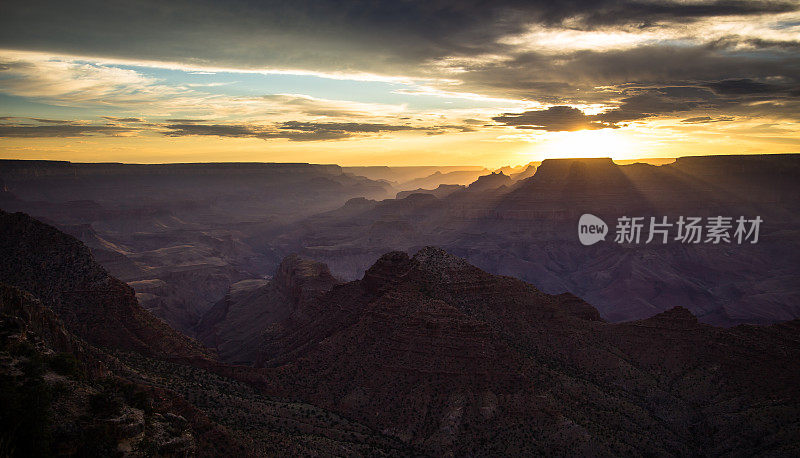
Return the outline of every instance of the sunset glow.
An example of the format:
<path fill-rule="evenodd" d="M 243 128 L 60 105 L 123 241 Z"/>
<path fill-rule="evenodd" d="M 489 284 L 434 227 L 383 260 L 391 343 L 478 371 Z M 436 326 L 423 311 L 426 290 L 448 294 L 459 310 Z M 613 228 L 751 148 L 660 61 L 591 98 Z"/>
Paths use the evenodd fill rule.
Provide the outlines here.
<path fill-rule="evenodd" d="M 609 129 L 602 130 L 588 130 L 573 132 L 560 132 L 552 134 L 552 139 L 535 143 L 533 151 L 545 158 L 594 157 L 609 157 L 620 159 L 635 157 L 637 149 L 631 140 L 623 133 Z"/>
<path fill-rule="evenodd" d="M 175 17 L 150 17 L 147 2 L 129 6 L 125 15 L 116 15 L 104 4 L 34 9 L 12 2 L 4 6 L 0 36 L 0 156 L 5 158 L 143 162 L 206 161 L 299 161 L 350 164 L 465 164 L 491 166 L 525 163 L 528 158 L 612 156 L 616 158 L 673 157 L 690 154 L 781 153 L 799 152 L 797 85 L 800 18 L 796 4 L 758 3 L 729 7 L 667 2 L 655 16 L 615 15 L 609 7 L 585 10 L 580 16 L 554 6 L 518 10 L 500 5 L 483 15 L 417 6 L 399 12 L 350 9 L 327 18 L 320 12 L 279 15 L 276 11 L 239 4 L 174 4 Z M 408 24 L 426 22 L 439 25 L 425 33 Z M 364 19 L 380 12 L 383 28 Z M 193 18 L 191 23 L 179 21 L 180 11 Z M 349 34 L 335 33 L 345 25 Z"/>

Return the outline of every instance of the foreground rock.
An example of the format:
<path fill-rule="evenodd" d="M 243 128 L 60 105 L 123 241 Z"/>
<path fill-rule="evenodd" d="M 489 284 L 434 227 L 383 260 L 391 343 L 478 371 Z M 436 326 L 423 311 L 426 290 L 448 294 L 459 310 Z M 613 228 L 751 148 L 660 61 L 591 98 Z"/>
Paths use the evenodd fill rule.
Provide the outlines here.
<path fill-rule="evenodd" d="M 383 255 L 359 280 L 337 286 L 309 305 L 310 314 L 291 317 L 268 328 L 258 365 L 266 367 L 285 393 L 355 418 L 436 455 L 528 455 L 542 453 L 593 455 L 716 455 L 734 453 L 791 455 L 800 451 L 800 425 L 793 419 L 800 415 L 800 320 L 766 327 L 742 326 L 726 329 L 702 324 L 685 308 L 677 307 L 646 320 L 620 324 L 605 323 L 594 308 L 571 294 L 548 295 L 517 279 L 491 275 L 444 251 L 428 247 L 411 257 L 399 251 Z"/>
<path fill-rule="evenodd" d="M 15 281 L 15 286 L 0 286 L 0 410 L 0 434 L 23 455 L 151 455 L 272 456 L 278 455 L 367 456 L 703 455 L 794 456 L 800 453 L 800 320 L 767 326 L 742 325 L 725 329 L 701 323 L 688 309 L 678 306 L 644 320 L 618 324 L 606 323 L 592 306 L 571 294 L 549 295 L 518 279 L 487 273 L 439 248 L 425 247 L 412 256 L 394 251 L 381 256 L 360 280 L 339 284 L 324 265 L 294 256 L 283 261 L 272 284 L 288 306 L 272 316 L 253 348 L 238 348 L 256 356 L 257 367 L 226 365 L 192 354 L 199 345 L 180 341 L 179 334 L 147 321 L 135 301 L 97 300 L 93 280 L 105 278 L 79 242 L 24 215 L 4 215 L 7 238 L 2 281 Z M 73 317 L 94 312 L 108 318 L 106 328 L 88 328 Z M 249 281 L 231 290 L 232 298 L 271 286 Z M 221 314 L 215 324 L 231 333 L 236 317 Z M 86 296 L 86 301 L 69 301 L 56 293 L 67 290 Z M 28 255 L 34 262 L 21 262 L 19 274 L 8 266 Z M 18 289 L 23 284 L 37 290 L 44 300 Z"/>

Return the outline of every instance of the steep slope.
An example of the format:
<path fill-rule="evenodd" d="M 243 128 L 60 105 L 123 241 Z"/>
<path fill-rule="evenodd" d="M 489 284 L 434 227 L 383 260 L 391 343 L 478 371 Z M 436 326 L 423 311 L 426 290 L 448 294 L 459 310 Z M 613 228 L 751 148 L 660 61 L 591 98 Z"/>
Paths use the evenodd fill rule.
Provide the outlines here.
<path fill-rule="evenodd" d="M 98 300 L 97 281 L 114 282 L 86 256 L 86 248 L 74 239 L 21 214 L 3 214 L 3 260 L 19 259 L 16 273 L 4 266 L 1 278 L 27 284 L 47 298 L 39 301 L 14 287 L 0 286 L 0 376 L 4 386 L 3 411 L 19 412 L 28 432 L 57 431 L 56 448 L 105 455 L 116 450 L 138 453 L 232 455 L 258 454 L 434 456 L 561 455 L 753 455 L 796 456 L 800 451 L 800 320 L 769 326 L 746 325 L 725 329 L 701 323 L 687 310 L 679 306 L 645 320 L 619 324 L 604 322 L 594 308 L 571 294 L 549 295 L 518 279 L 489 274 L 440 249 L 427 246 L 411 257 L 401 251 L 385 254 L 358 280 L 340 285 L 321 264 L 291 255 L 279 267 L 274 287 L 292 307 L 273 317 L 256 349 L 260 368 L 220 365 L 198 357 L 165 361 L 167 347 L 181 349 L 175 335 L 151 322 L 118 296 Z M 107 318 L 107 328 L 82 327 L 63 319 L 90 318 L 91 312 Z M 236 326 L 228 309 L 214 325 Z M 270 286 L 255 284 L 238 285 L 244 294 Z M 74 375 L 71 354 L 89 378 Z M 66 290 L 86 299 L 70 300 Z M 56 391 L 59 397 L 53 404 L 47 399 Z"/>
<path fill-rule="evenodd" d="M 281 263 L 274 278 L 267 282 L 248 280 L 234 284 L 227 296 L 212 307 L 199 323 L 196 331 L 199 339 L 210 347 L 218 351 L 220 359 L 229 363 L 253 365 L 258 357 L 257 350 L 262 340 L 262 332 L 273 324 L 286 319 L 290 316 L 304 316 L 307 312 L 304 307 L 339 282 L 330 273 L 326 265 L 292 255 L 289 255 Z"/>
<path fill-rule="evenodd" d="M 267 396 L 241 380 L 253 382 L 255 386 L 274 385 L 268 373 L 247 367 L 228 366 L 204 358 L 197 344 L 175 332 L 137 307 L 131 291 L 119 296 L 114 289 L 96 289 L 97 283 L 107 286 L 116 282 L 89 259 L 86 248 L 73 238 L 22 214 L 3 214 L 4 260 L 19 259 L 17 274 L 6 264 L 0 284 L 0 446 L 3 456 L 273 456 L 280 455 L 365 456 L 399 456 L 420 455 L 415 449 L 364 425 L 310 404 Z M 288 259 L 283 270 L 285 294 L 300 306 L 311 299 L 333 279 L 316 264 L 298 259 Z M 48 295 L 46 301 L 3 281 L 12 280 Z M 75 319 L 93 319 L 88 325 L 79 326 Z M 103 328 L 93 327 L 103 319 Z M 75 293 L 64 298 L 63 291 Z"/>
<path fill-rule="evenodd" d="M 0 281 L 16 286 L 37 296 L 43 304 L 53 310 L 71 331 L 95 345 L 139 352 L 146 355 L 168 358 L 199 359 L 211 357 L 210 353 L 196 342 L 180 334 L 139 306 L 132 288 L 110 275 L 94 261 L 87 247 L 73 237 L 21 213 L 12 214 L 0 211 L 0 260 Z"/>
<path fill-rule="evenodd" d="M 383 198 L 397 193 L 388 183 L 346 173 L 337 165 L 253 163 L 153 164 L 86 163 L 0 159 L 0 209 L 10 212 L 21 211 L 75 236 L 89 246 L 98 262 L 113 276 L 130 284 L 139 294 L 139 304 L 178 330 L 189 335 L 203 314 L 224 295 L 233 282 L 270 275 L 285 254 L 252 249 L 246 241 L 250 236 L 270 238 L 269 232 L 286 223 L 319 212 L 337 208 L 353 197 Z"/>
<path fill-rule="evenodd" d="M 303 318 L 291 317 L 267 330 L 259 364 L 269 369 L 286 393 L 358 419 L 437 455 L 475 455 L 559 453 L 590 455 L 650 454 L 659 455 L 723 454 L 732 452 L 790 454 L 800 451 L 800 389 L 796 382 L 800 367 L 800 320 L 767 327 L 742 326 L 724 330 L 701 323 L 687 310 L 679 307 L 643 321 L 619 324 L 605 323 L 594 308 L 570 294 L 552 296 L 514 278 L 491 275 L 439 249 L 425 248 L 411 257 L 399 251 L 382 256 L 359 280 L 336 286 L 309 307 L 314 312 Z"/>
<path fill-rule="evenodd" d="M 44 456 L 187 456 L 209 457 L 230 456 L 398 456 L 421 455 L 418 451 L 369 428 L 312 405 L 264 396 L 247 385 L 200 368 L 167 362 L 128 352 L 110 354 L 85 342 L 67 330 L 55 314 L 30 294 L 0 283 L 0 424 L 0 438 L 4 455 L 15 457 Z"/>
<path fill-rule="evenodd" d="M 217 456 L 226 454 L 252 456 L 247 447 L 174 393 L 154 386 L 131 382 L 114 373 L 121 367 L 118 361 L 72 334 L 55 314 L 32 295 L 17 288 L 0 283 L 0 412 L 0 436 L 5 456 Z"/>

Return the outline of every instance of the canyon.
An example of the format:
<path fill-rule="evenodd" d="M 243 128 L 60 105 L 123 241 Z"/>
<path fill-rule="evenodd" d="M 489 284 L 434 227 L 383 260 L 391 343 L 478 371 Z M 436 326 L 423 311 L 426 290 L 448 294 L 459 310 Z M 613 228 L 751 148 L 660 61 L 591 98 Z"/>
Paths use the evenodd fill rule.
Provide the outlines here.
<path fill-rule="evenodd" d="M 703 324 L 685 307 L 677 306 L 648 318 L 618 324 L 607 322 L 595 308 L 572 293 L 548 294 L 519 279 L 489 273 L 438 247 L 423 247 L 412 255 L 397 250 L 381 255 L 357 281 L 337 280 L 324 264 L 294 255 L 282 260 L 273 279 L 239 285 L 206 321 L 204 337 L 211 349 L 156 322 L 127 289 L 98 265 L 82 242 L 26 215 L 0 212 L 4 240 L 0 247 L 0 324 L 0 365 L 5 395 L 28 396 L 33 386 L 49 400 L 37 406 L 38 427 L 25 433 L 38 440 L 38 430 L 56 439 L 47 443 L 81 453 L 117 451 L 134 455 L 150 450 L 163 454 L 262 456 L 278 453 L 409 456 L 533 455 L 544 453 L 595 455 L 646 454 L 664 455 L 793 454 L 800 452 L 800 393 L 796 379 L 800 369 L 800 319 L 772 325 L 739 325 L 727 328 Z M 262 316 L 249 328 L 241 327 L 249 316 Z M 92 321 L 86 314 L 103 314 L 103 322 Z M 255 360 L 242 366 L 242 357 Z"/>
<path fill-rule="evenodd" d="M 658 166 L 641 163 L 616 164 L 609 159 L 555 159 L 514 169 L 442 168 L 341 167 L 301 164 L 179 164 L 155 166 L 56 163 L 36 161 L 0 161 L 1 209 L 28 212 L 83 240 L 104 267 L 134 288 L 142 305 L 180 331 L 195 337 L 204 318 L 218 302 L 250 282 L 270 281 L 282 259 L 292 253 L 325 263 L 335 277 L 345 280 L 359 279 L 376 258 L 395 249 L 412 254 L 427 245 L 440 246 L 487 271 L 521 278 L 552 294 L 570 292 L 594 304 L 605 319 L 615 322 L 645 318 L 680 304 L 706 323 L 727 326 L 743 323 L 772 323 L 800 317 L 798 285 L 798 175 L 798 155 L 744 156 L 686 157 Z M 611 225 L 621 216 L 668 217 L 672 222 L 681 216 L 760 216 L 764 221 L 758 244 L 620 244 L 609 241 L 586 247 L 576 242 L 577 221 L 583 213 L 595 214 Z M 446 182 L 455 173 L 481 175 L 472 182 Z M 415 180 L 433 177 L 440 177 L 427 188 L 415 187 Z"/>

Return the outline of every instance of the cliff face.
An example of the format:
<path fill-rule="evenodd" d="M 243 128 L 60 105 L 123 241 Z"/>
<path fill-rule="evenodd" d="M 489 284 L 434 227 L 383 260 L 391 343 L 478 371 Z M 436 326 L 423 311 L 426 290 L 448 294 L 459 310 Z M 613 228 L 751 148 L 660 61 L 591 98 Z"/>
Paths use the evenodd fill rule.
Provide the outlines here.
<path fill-rule="evenodd" d="M 386 198 L 396 193 L 388 183 L 346 174 L 336 165 L 247 163 L 168 164 L 87 164 L 53 161 L 0 160 L 0 209 L 10 212 L 22 211 L 74 235 L 86 243 L 100 262 L 113 276 L 131 284 L 138 294 L 142 306 L 180 331 L 190 334 L 202 315 L 223 296 L 233 283 L 270 274 L 286 253 L 252 250 L 252 240 L 269 239 L 274 228 L 308 215 L 337 208 L 353 197 Z"/>
<path fill-rule="evenodd" d="M 221 360 L 231 363 L 253 365 L 258 357 L 258 352 L 263 340 L 262 333 L 274 324 L 293 316 L 298 317 L 306 316 L 310 312 L 309 305 L 339 282 L 330 273 L 326 265 L 290 254 L 285 258 L 278 267 L 275 277 L 271 280 L 263 282 L 250 280 L 234 284 L 229 293 L 206 313 L 200 321 L 196 330 L 199 339 L 211 348 L 217 349 Z"/>
<path fill-rule="evenodd" d="M 743 323 L 767 324 L 800 317 L 799 294 L 794 285 L 800 276 L 796 259 L 800 254 L 800 241 L 796 229 L 800 223 L 800 155 L 724 156 L 679 159 L 673 164 L 654 166 L 646 164 L 617 165 L 609 159 L 580 159 L 544 160 L 533 176 L 497 191 L 455 192 L 433 201 L 385 200 L 356 211 L 339 210 L 309 218 L 270 241 L 271 245 L 328 263 L 333 274 L 349 279 L 359 278 L 375 259 L 389 250 L 414 252 L 427 245 L 441 246 L 489 272 L 522 278 L 549 293 L 571 292 L 593 304 L 607 320 L 620 321 L 644 318 L 679 305 L 688 308 L 704 322 L 727 326 Z M 668 243 L 646 243 L 647 226 L 640 245 L 614 244 L 613 230 L 620 216 L 667 217 L 674 224 L 679 216 L 720 216 L 763 218 L 758 244 L 727 245 Z M 586 212 L 603 218 L 613 233 L 604 242 L 588 247 L 581 245 L 576 234 L 578 219 Z"/>
<path fill-rule="evenodd" d="M 227 366 L 205 358 L 205 350 L 138 308 L 129 288 L 121 295 L 106 286 L 115 282 L 93 263 L 86 248 L 73 238 L 22 214 L 1 214 L 0 227 L 4 236 L 0 259 L 0 432 L 4 449 L 12 456 L 218 456 L 334 455 L 393 456 L 415 454 L 414 450 L 396 439 L 312 405 L 267 397 L 239 380 L 249 380 L 257 386 L 271 385 L 269 375 L 247 367 Z M 301 305 L 326 278 L 325 270 L 301 259 L 288 260 L 281 289 L 297 295 Z M 241 284 L 231 292 L 237 294 L 260 288 L 263 284 Z M 6 282 L 12 282 L 38 292 L 41 299 Z"/>
<path fill-rule="evenodd" d="M 259 367 L 231 366 L 189 356 L 166 362 L 170 351 L 182 357 L 194 350 L 181 345 L 179 335 L 150 321 L 107 288 L 99 300 L 97 285 L 108 285 L 107 275 L 86 257 L 86 249 L 70 237 L 23 215 L 3 214 L 2 281 L 13 281 L 40 292 L 41 301 L 15 287 L 0 285 L 0 380 L 6 391 L 0 394 L 0 407 L 14 416 L 0 416 L 0 431 L 34 432 L 13 443 L 45 445 L 27 454 L 61 453 L 107 455 L 115 451 L 146 454 L 261 456 L 281 455 L 521 456 L 528 455 L 797 455 L 800 451 L 800 385 L 800 320 L 769 326 L 742 325 L 727 329 L 701 323 L 687 308 L 677 307 L 643 320 L 613 325 L 601 319 L 596 309 L 571 294 L 549 295 L 518 279 L 488 273 L 439 248 L 425 247 L 412 256 L 396 250 L 379 257 L 360 280 L 339 284 L 324 265 L 296 256 L 286 257 L 273 280 L 238 283 L 208 322 L 213 338 L 233 336 L 240 327 L 248 337 L 227 348 L 257 360 Z M 95 314 L 103 317 L 104 329 L 78 325 Z M 3 422 L 8 418 L 25 418 L 24 429 Z M 41 440 L 56 432 L 53 444 Z"/>
<path fill-rule="evenodd" d="M 497 172 L 482 176 L 469 185 L 467 189 L 470 191 L 476 192 L 493 190 L 504 186 L 508 186 L 513 183 L 512 179 L 507 175 L 502 172 Z"/>
<path fill-rule="evenodd" d="M 286 257 L 278 267 L 274 280 L 275 287 L 284 294 L 293 303 L 300 306 L 310 301 L 317 299 L 320 295 L 329 290 L 339 281 L 331 275 L 327 265 L 311 260 L 303 258 L 293 254 Z"/>
<path fill-rule="evenodd" d="M 334 334 L 348 331 L 349 327 L 364 325 L 358 322 L 365 317 L 382 319 L 381 327 L 392 327 L 395 318 L 406 325 L 414 325 L 416 334 L 426 334 L 425 329 L 434 330 L 435 336 L 453 327 L 464 331 L 461 339 L 486 339 L 482 345 L 492 345 L 490 328 L 507 327 L 511 329 L 525 328 L 525 320 L 547 319 L 555 323 L 575 321 L 603 322 L 594 308 L 572 295 L 554 296 L 542 293 L 532 286 L 513 278 L 493 276 L 438 248 L 426 247 L 411 257 L 402 252 L 390 252 L 379 258 L 360 280 L 336 286 L 306 306 L 314 313 L 296 314 L 266 332 L 267 343 L 279 347 L 266 346 L 259 364 L 274 367 L 285 361 L 302 357 L 307 351 Z M 390 337 L 372 329 L 364 330 L 382 339 Z M 445 351 L 445 356 L 460 358 L 458 350 L 451 355 Z M 438 317 L 449 325 L 437 325 Z M 464 374 L 475 372 L 462 367 Z M 394 346 L 383 342 L 375 346 Z M 432 349 L 433 355 L 443 349 Z M 365 348 L 360 348 L 366 354 L 371 352 Z M 493 371 L 477 371 L 488 374 Z M 430 336 L 416 336 L 426 339 Z"/>
<path fill-rule="evenodd" d="M 71 331 L 95 345 L 134 351 L 149 355 L 170 358 L 202 358 L 211 356 L 202 346 L 173 330 L 139 306 L 132 288 L 110 275 L 95 262 L 86 246 L 76 239 L 21 213 L 10 214 L 0 211 L 0 257 L 7 261 L 0 263 L 0 281 L 18 287 L 35 295 L 44 305 L 53 310 Z"/>
<path fill-rule="evenodd" d="M 362 279 L 334 287 L 311 306 L 315 312 L 302 318 L 291 317 L 267 329 L 259 365 L 265 366 L 282 395 L 293 395 L 367 423 L 437 455 L 531 454 L 536 450 L 586 454 L 718 454 L 735 449 L 753 453 L 767 449 L 786 452 L 800 448 L 800 430 L 783 420 L 782 409 L 800 414 L 800 390 L 792 381 L 800 369 L 800 321 L 765 327 L 718 328 L 700 323 L 687 309 L 677 307 L 646 320 L 620 324 L 605 323 L 594 308 L 570 294 L 548 295 L 515 278 L 491 275 L 439 249 L 427 247 L 410 257 L 402 252 L 387 253 L 369 268 Z M 743 428 L 758 432 L 743 438 L 738 432 Z M 769 399 L 779 399 L 782 407 L 776 408 Z"/>

